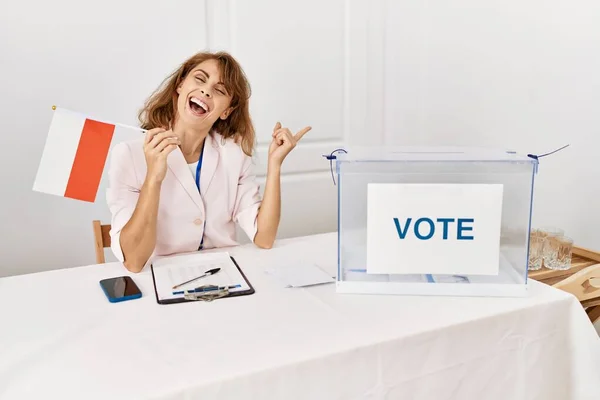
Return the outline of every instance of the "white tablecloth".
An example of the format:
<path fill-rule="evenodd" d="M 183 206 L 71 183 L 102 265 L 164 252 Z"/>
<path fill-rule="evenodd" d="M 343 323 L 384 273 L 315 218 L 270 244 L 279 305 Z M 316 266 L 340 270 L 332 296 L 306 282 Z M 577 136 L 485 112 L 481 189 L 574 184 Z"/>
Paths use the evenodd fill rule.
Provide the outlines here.
<path fill-rule="evenodd" d="M 149 270 L 132 276 L 144 292 L 142 299 L 112 304 L 107 301 L 97 282 L 102 279 L 127 273 L 119 263 L 82 267 L 0 279 L 0 399 L 386 399 L 437 400 L 450 399 L 547 400 L 600 399 L 600 340 L 575 297 L 533 281 L 527 298 L 469 298 L 351 295 L 336 294 L 333 284 L 303 289 L 285 288 L 264 272 L 266 268 L 300 260 L 320 263 L 335 272 L 336 240 L 334 233 L 280 241 L 272 250 L 259 250 L 250 245 L 229 249 L 257 291 L 253 296 L 175 305 L 157 305 Z"/>

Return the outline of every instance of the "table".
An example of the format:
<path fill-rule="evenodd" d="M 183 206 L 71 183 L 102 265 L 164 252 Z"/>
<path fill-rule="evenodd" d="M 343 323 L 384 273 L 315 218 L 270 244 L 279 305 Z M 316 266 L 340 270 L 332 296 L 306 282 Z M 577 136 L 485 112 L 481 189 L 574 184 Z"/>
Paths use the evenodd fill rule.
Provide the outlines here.
<path fill-rule="evenodd" d="M 111 305 L 105 298 L 98 284 L 99 279 L 126 274 L 124 267 L 117 263 L 73 268 L 0 279 L 0 399 L 243 399 L 502 399 L 597 399 L 600 395 L 600 340 L 578 301 L 570 294 L 532 280 L 528 298 L 480 298 L 356 295 L 336 295 L 333 284 L 301 289 L 284 288 L 263 271 L 267 268 L 289 262 L 315 262 L 333 272 L 336 264 L 336 234 L 326 234 L 278 241 L 272 250 L 260 250 L 250 245 L 229 249 L 257 291 L 253 296 L 174 305 L 158 305 L 155 300 L 149 270 L 132 276 L 144 292 L 141 299 Z"/>

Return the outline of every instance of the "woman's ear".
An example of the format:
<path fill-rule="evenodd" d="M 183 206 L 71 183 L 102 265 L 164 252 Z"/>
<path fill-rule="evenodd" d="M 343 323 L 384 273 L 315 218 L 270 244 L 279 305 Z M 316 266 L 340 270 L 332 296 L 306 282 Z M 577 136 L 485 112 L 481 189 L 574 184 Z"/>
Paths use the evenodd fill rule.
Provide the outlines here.
<path fill-rule="evenodd" d="M 229 107 L 220 115 L 220 119 L 225 120 L 230 116 L 234 108 L 230 107 Z"/>

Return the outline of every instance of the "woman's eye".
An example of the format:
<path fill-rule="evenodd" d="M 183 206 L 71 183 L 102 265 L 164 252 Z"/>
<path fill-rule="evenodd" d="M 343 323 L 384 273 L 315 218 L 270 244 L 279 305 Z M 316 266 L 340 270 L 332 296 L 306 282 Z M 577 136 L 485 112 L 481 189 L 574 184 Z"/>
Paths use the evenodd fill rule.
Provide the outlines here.
<path fill-rule="evenodd" d="M 204 83 L 206 82 L 204 78 L 205 77 L 199 76 L 197 76 L 196 79 L 202 81 L 200 82 Z"/>
<path fill-rule="evenodd" d="M 216 90 L 219 94 L 224 95 L 226 94 L 222 91 L 223 90 L 218 89 Z"/>

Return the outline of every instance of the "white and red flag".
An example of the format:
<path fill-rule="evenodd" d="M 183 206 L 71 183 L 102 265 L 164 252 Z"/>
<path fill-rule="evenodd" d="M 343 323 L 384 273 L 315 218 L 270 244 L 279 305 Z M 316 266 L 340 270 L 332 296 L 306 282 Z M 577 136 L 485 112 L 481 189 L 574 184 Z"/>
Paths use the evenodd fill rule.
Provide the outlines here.
<path fill-rule="evenodd" d="M 46 142 L 33 187 L 34 191 L 90 202 L 94 202 L 96 197 L 110 148 L 117 128 L 123 128 L 138 131 L 138 136 L 141 129 L 118 124 L 109 123 L 88 117 L 83 114 L 61 108 L 56 108 L 50 125 Z"/>

